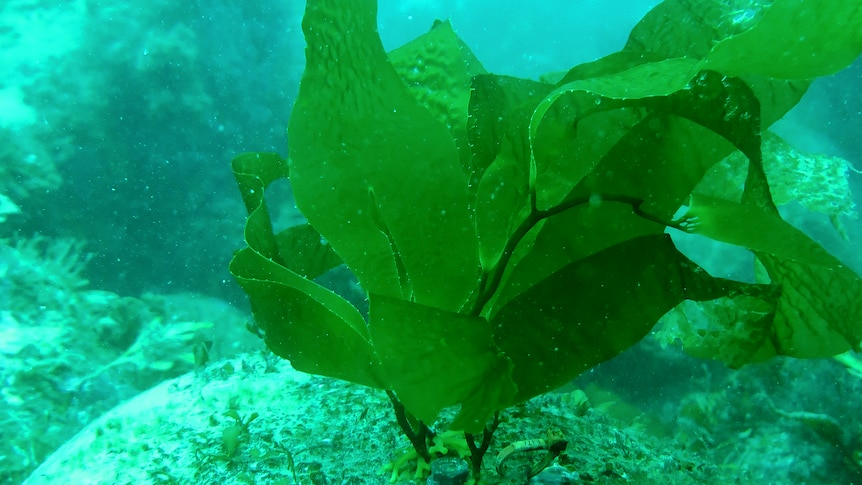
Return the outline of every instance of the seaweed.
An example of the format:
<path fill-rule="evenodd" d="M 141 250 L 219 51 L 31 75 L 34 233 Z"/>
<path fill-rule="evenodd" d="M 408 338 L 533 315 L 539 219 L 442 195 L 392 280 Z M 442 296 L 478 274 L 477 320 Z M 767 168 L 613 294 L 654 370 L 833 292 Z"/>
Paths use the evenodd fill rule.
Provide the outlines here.
<path fill-rule="evenodd" d="M 710 322 L 710 332 L 682 324 L 664 331 L 680 336 L 689 352 L 738 366 L 776 356 L 824 357 L 859 348 L 862 337 L 862 279 L 779 215 L 764 167 L 762 133 L 800 100 L 812 78 L 833 73 L 852 62 L 862 50 L 862 7 L 849 0 L 777 0 L 744 17 L 725 2 L 669 0 L 659 5 L 635 27 L 623 51 L 573 68 L 554 84 L 488 74 L 447 22 L 435 23 L 430 32 L 387 55 L 377 34 L 375 0 L 308 0 L 304 19 L 307 65 L 288 128 L 289 156 L 250 152 L 234 158 L 233 169 L 249 214 L 245 229 L 246 247 L 236 253 L 229 268 L 250 298 L 257 323 L 268 347 L 299 370 L 388 390 L 407 436 L 434 438 L 429 428 L 444 407 L 461 406 L 449 429 L 479 434 L 500 410 L 556 388 L 640 341 L 666 313 L 693 305 Z M 753 283 L 713 277 L 675 248 L 668 227 L 747 248 L 756 258 L 758 280 Z M 264 196 L 269 183 L 288 178 L 297 204 L 309 223 L 275 233 Z M 368 318 L 344 298 L 312 280 L 342 263 L 353 272 L 370 301 Z M 723 159 L 736 152 L 745 160 L 736 166 L 743 188 L 725 187 L 734 177 L 701 182 Z"/>

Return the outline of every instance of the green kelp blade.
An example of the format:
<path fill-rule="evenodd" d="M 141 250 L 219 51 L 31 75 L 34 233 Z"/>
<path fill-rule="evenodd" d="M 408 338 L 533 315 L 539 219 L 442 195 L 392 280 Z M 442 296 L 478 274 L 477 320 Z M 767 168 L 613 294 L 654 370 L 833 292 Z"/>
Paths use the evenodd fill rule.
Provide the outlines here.
<path fill-rule="evenodd" d="M 553 85 L 510 76 L 490 75 L 480 75 L 473 78 L 469 109 L 468 130 L 468 138 L 473 151 L 471 170 L 471 184 L 475 184 L 483 176 L 484 172 L 499 156 L 516 161 L 527 168 L 530 158 L 529 130 L 530 119 L 538 104 L 553 90 Z"/>
<path fill-rule="evenodd" d="M 471 192 L 475 194 L 475 217 L 479 243 L 480 261 L 483 269 L 489 271 L 498 261 L 506 244 L 515 230 L 529 213 L 528 184 L 530 152 L 528 136 L 528 128 L 530 117 L 536 106 L 553 87 L 547 84 L 507 76 L 481 75 L 473 78 L 473 86 L 469 109 L 468 135 L 473 154 L 470 169 Z M 563 130 L 571 128 L 564 123 L 559 123 Z"/>
<path fill-rule="evenodd" d="M 246 223 L 245 236 L 248 245 L 254 248 L 263 255 L 270 259 L 281 261 L 278 248 L 278 243 L 274 233 L 263 192 L 270 184 L 276 180 L 288 177 L 288 166 L 286 160 L 276 153 L 260 152 L 246 152 L 235 157 L 232 161 L 232 170 L 249 217 L 249 223 L 253 220 L 253 224 Z"/>
<path fill-rule="evenodd" d="M 700 25 L 689 25 L 691 22 L 673 23 L 666 22 L 666 15 L 656 15 L 646 19 L 636 28 L 639 39 L 629 45 L 626 49 L 642 49 L 644 60 L 655 61 L 662 58 L 674 58 L 682 55 L 697 59 L 709 57 L 712 46 L 715 42 L 746 30 L 756 24 L 756 21 L 739 30 L 728 29 L 724 31 L 710 27 L 708 22 L 698 21 Z M 584 235 L 601 233 L 602 226 L 573 228 L 570 238 L 561 240 L 554 237 L 543 238 L 541 233 L 530 247 L 530 251 L 507 277 L 507 286 L 516 290 L 509 292 L 516 294 L 529 286 L 543 275 L 534 268 L 539 268 L 547 275 L 556 268 L 563 267 L 567 262 L 566 257 L 573 258 L 570 250 L 566 256 L 561 256 L 562 251 L 549 251 L 543 241 L 569 248 L 583 242 Z M 752 87 L 763 109 L 762 114 L 764 126 L 768 126 L 796 103 L 804 91 L 806 83 L 791 83 L 769 79 L 762 76 L 747 75 L 746 80 Z M 708 167 L 727 153 L 730 145 L 705 131 L 703 135 L 698 135 L 696 128 L 688 138 L 692 141 L 699 140 L 718 140 L 711 149 L 698 142 L 693 144 L 699 153 L 690 150 L 691 156 L 687 156 L 683 150 L 672 149 L 670 144 L 664 153 L 675 155 L 669 159 L 680 161 L 703 160 L 703 167 Z M 644 183 L 643 176 L 655 173 L 653 166 L 647 166 L 645 170 L 640 170 L 629 180 L 638 182 L 633 188 L 641 187 L 640 191 L 632 192 L 649 195 L 662 193 L 666 203 L 656 215 L 660 218 L 665 217 L 674 207 L 674 201 L 684 191 L 682 186 L 678 186 L 679 192 L 669 190 L 663 194 L 661 184 Z M 619 163 L 619 170 L 607 170 L 611 165 L 597 165 L 584 180 L 584 185 L 592 188 L 603 186 L 602 180 L 629 179 L 631 160 L 630 155 L 625 163 Z M 759 163 L 751 164 L 753 174 L 748 177 L 748 193 L 750 198 L 756 200 L 764 207 L 769 207 L 771 202 L 768 188 Z M 616 72 L 620 66 L 628 68 L 637 63 L 637 55 L 618 54 L 597 62 L 586 70 L 590 74 Z M 692 18 L 710 18 L 711 13 L 697 9 L 717 7 L 720 2 L 681 1 L 664 2 L 659 8 L 673 4 L 687 9 L 693 14 Z M 656 124 L 672 119 L 667 117 L 644 118 L 647 124 L 642 122 L 631 132 L 633 136 L 627 140 L 647 139 L 652 132 L 660 136 L 653 138 L 657 141 L 666 136 L 649 129 L 648 123 Z M 714 105 L 710 112 L 721 115 L 735 111 L 737 116 L 752 113 L 743 106 L 736 106 L 733 100 L 719 96 L 716 100 L 728 102 L 726 106 Z M 723 49 L 739 49 L 741 54 L 748 50 L 762 50 L 770 53 L 770 49 L 783 48 L 780 44 L 776 45 L 766 40 L 760 45 L 727 44 Z M 805 271 L 788 271 L 783 272 L 794 276 L 782 279 L 788 284 L 792 281 L 795 286 L 805 288 L 815 278 L 805 275 Z M 823 65 L 818 62 L 800 61 L 804 65 L 792 76 L 807 77 L 814 76 Z M 782 324 L 782 317 L 789 320 L 791 302 L 785 297 L 775 319 L 776 328 Z M 642 161 L 666 159 L 658 147 L 646 151 L 650 156 L 643 156 Z M 725 74 L 743 66 L 733 66 L 723 65 L 716 62 L 708 66 L 721 70 Z M 551 219 L 541 230 L 560 233 L 564 231 Z M 576 68 L 571 75 L 564 77 L 564 81 L 573 82 L 583 79 L 583 68 L 579 74 Z M 676 129 L 683 128 L 675 138 L 685 144 L 684 131 L 690 130 L 685 123 L 676 123 Z M 665 42 L 661 40 L 681 33 L 682 38 L 689 38 L 690 42 Z M 575 200 L 598 191 L 586 190 L 582 193 L 573 195 L 567 200 Z M 628 150 L 622 151 L 616 150 L 610 160 L 625 160 L 616 156 L 634 152 Z M 853 278 L 849 276 L 843 282 L 845 289 L 853 289 Z M 846 307 L 839 312 L 845 315 L 853 315 L 853 309 Z M 853 332 L 843 331 L 847 341 L 853 341 Z M 772 268 L 773 279 L 778 280 L 780 269 Z M 841 54 L 843 47 L 836 46 L 837 58 L 842 58 Z M 684 167 L 675 163 L 665 163 L 665 167 Z M 806 305 L 812 309 L 818 302 L 810 301 Z M 799 49 L 798 55 L 804 53 L 804 49 L 794 45 L 793 49 Z M 755 136 L 760 133 L 756 129 L 747 131 Z M 841 318 L 836 314 L 831 326 Z M 847 33 L 834 32 L 837 38 Z M 638 129 L 643 130 L 640 137 L 635 134 Z M 660 47 L 664 46 L 673 46 L 670 51 Z M 831 288 L 840 292 L 839 284 Z M 679 173 L 670 172 L 674 177 L 679 177 Z M 859 321 L 857 316 L 850 321 Z M 759 12 L 757 16 L 762 17 L 763 12 Z M 805 332 L 797 331 L 796 336 Z M 681 51 L 675 48 L 690 49 Z M 858 28 L 851 32 L 860 32 Z M 824 53 L 826 57 L 833 53 Z M 730 137 L 733 144 L 738 144 Z M 788 330 L 793 327 L 787 324 Z M 665 178 L 658 176 L 656 180 Z M 844 59 L 852 57 L 845 55 Z M 754 73 L 760 72 L 755 68 Z M 796 264 L 791 261 L 788 265 Z M 601 65 L 603 61 L 608 65 Z"/>
<path fill-rule="evenodd" d="M 782 288 L 774 324 L 777 353 L 800 357 L 822 357 L 834 355 L 850 349 L 858 350 L 862 339 L 862 278 L 823 250 L 811 250 L 812 255 L 782 254 L 777 248 L 785 248 L 791 241 L 784 241 L 768 249 L 754 248 L 761 280 L 768 280 Z M 851 0 L 823 1 L 780 0 L 775 3 L 761 22 L 748 33 L 716 45 L 709 63 L 722 64 L 742 60 L 760 63 L 748 67 L 772 76 L 807 78 L 832 73 L 852 62 L 862 50 L 862 4 Z M 774 203 L 755 188 L 767 185 L 765 173 L 750 165 L 741 203 L 767 213 L 777 213 Z M 793 37 L 780 49 L 773 44 L 758 44 L 771 36 L 782 38 Z"/>
<path fill-rule="evenodd" d="M 308 373 L 341 379 L 370 387 L 383 388 L 388 387 L 382 376 L 382 370 L 370 343 L 365 322 L 360 313 L 348 302 L 336 294 L 263 257 L 248 247 L 236 253 L 230 265 L 231 273 L 249 296 L 255 318 L 264 332 L 266 346 L 277 355 L 290 361 L 295 369 Z"/>
<path fill-rule="evenodd" d="M 738 15 L 731 3 L 723 0 L 664 0 L 648 12 L 633 28 L 623 49 L 598 60 L 574 66 L 560 80 L 557 87 L 576 81 L 591 78 L 597 78 L 626 71 L 641 65 L 673 59 L 683 59 L 696 60 L 705 58 L 715 43 L 752 25 L 754 19 L 760 16 L 757 6 L 751 6 L 754 16 L 743 23 L 734 23 L 734 17 Z"/>
<path fill-rule="evenodd" d="M 398 398 L 413 415 L 426 423 L 433 423 L 443 408 L 460 404 L 460 412 L 449 427 L 474 433 L 481 432 L 493 413 L 512 404 L 515 391 L 511 378 L 511 363 L 495 348 L 491 326 L 487 320 L 446 311 L 397 299 L 370 294 L 371 337 L 391 386 Z"/>
<path fill-rule="evenodd" d="M 833 74 L 853 62 L 862 53 L 862 4 L 857 0 L 776 0 L 766 11 L 762 19 L 749 30 L 725 39 L 713 46 L 707 58 L 707 68 L 720 71 L 730 76 L 752 73 L 774 78 L 787 79 L 805 79 Z"/>
<path fill-rule="evenodd" d="M 280 179 L 289 179 L 288 162 L 276 153 L 258 152 L 248 152 L 236 156 L 232 161 L 232 169 L 248 213 L 256 213 L 246 228 L 246 237 L 248 245 L 264 256 L 275 261 L 305 278 L 312 279 L 343 263 L 332 248 L 312 226 L 305 224 L 290 227 L 274 235 L 263 191 L 273 182 Z"/>
<path fill-rule="evenodd" d="M 780 290 L 778 286 L 772 286 L 772 290 L 759 297 L 743 295 L 730 296 L 712 300 L 698 301 L 686 300 L 665 315 L 660 322 L 656 337 L 661 343 L 679 343 L 686 353 L 697 358 L 718 360 L 735 369 L 747 364 L 766 361 L 778 353 L 775 338 L 774 323 Z"/>
<path fill-rule="evenodd" d="M 699 195 L 695 195 L 682 221 L 687 232 L 698 234 L 720 241 L 745 247 L 753 251 L 760 262 L 761 279 L 782 288 L 773 324 L 774 353 L 799 357 L 827 357 L 852 349 L 857 349 L 862 341 L 862 279 L 814 241 L 779 217 L 777 213 L 752 203 L 744 204 Z"/>
<path fill-rule="evenodd" d="M 591 111 L 585 111 L 573 122 L 580 124 L 604 111 L 639 110 L 641 119 L 635 123 L 606 150 L 592 153 L 598 160 L 573 160 L 571 165 L 582 164 L 591 170 L 566 194 L 556 193 L 553 198 L 573 207 L 547 220 L 532 245 L 524 250 L 517 248 L 513 266 L 507 270 L 496 304 L 501 304 L 566 265 L 627 239 L 665 231 L 665 225 L 656 221 L 669 221 L 710 168 L 736 148 L 742 150 L 754 160 L 754 166 L 760 166 L 758 102 L 751 91 L 741 80 L 726 78 L 715 72 L 703 71 L 687 81 L 686 61 L 654 65 L 649 71 L 658 70 L 665 66 L 676 75 L 656 75 L 656 92 L 670 91 L 667 95 L 635 98 L 616 98 L 604 96 L 601 91 L 619 95 L 623 88 L 612 86 L 611 79 L 628 79 L 632 73 L 623 73 L 598 80 L 576 81 L 565 89 L 573 89 L 592 85 L 591 91 L 575 91 L 601 100 Z M 613 196 L 624 196 L 643 202 L 638 208 L 652 218 L 647 219 L 635 212 L 632 206 L 604 200 Z M 645 79 L 641 85 L 641 94 L 647 93 L 650 81 Z M 607 122 L 618 122 L 621 118 L 607 118 Z M 609 132 L 619 128 L 613 125 L 604 130 Z M 682 82 L 684 88 L 671 91 Z M 568 101 L 559 97 L 555 101 L 563 103 Z M 542 113 L 537 109 L 534 120 Z"/>
<path fill-rule="evenodd" d="M 770 282 L 777 289 L 773 298 L 727 298 L 713 302 L 687 302 L 668 314 L 659 333 L 659 339 L 666 341 L 680 341 L 685 352 L 696 357 L 718 359 L 734 369 L 753 362 L 760 362 L 779 355 L 801 358 L 820 358 L 833 356 L 851 349 L 858 350 L 862 335 L 862 327 L 859 323 L 862 315 L 862 283 L 856 274 L 844 267 L 831 268 L 790 260 L 784 260 L 765 253 L 756 253 L 759 279 Z"/>
<path fill-rule="evenodd" d="M 644 53 L 663 58 L 689 57 L 699 59 L 703 59 L 715 43 L 731 35 L 740 31 L 741 25 L 735 25 L 731 22 L 733 7 L 732 2 L 718 0 L 665 0 L 654 7 L 637 23 L 630 33 L 623 51 Z"/>
<path fill-rule="evenodd" d="M 376 3 L 372 0 L 308 0 L 303 25 L 307 43 L 307 64 L 289 126 L 291 184 L 298 207 L 353 271 L 366 291 L 452 310 L 460 309 L 478 282 L 478 253 L 476 236 L 467 194 L 467 177 L 462 171 L 458 151 L 449 130 L 418 102 L 388 60 L 376 29 Z"/>
<path fill-rule="evenodd" d="M 762 287 L 713 278 L 678 252 L 666 234 L 657 234 L 627 240 L 562 268 L 506 304 L 491 320 L 496 344 L 514 364 L 513 377 L 518 389 L 516 401 L 521 401 L 557 388 L 584 371 L 619 354 L 642 339 L 663 315 L 685 299 L 712 300 L 733 293 L 759 294 Z"/>
<path fill-rule="evenodd" d="M 389 53 L 389 60 L 415 98 L 442 124 L 447 126 L 457 145 L 463 172 L 468 174 L 472 156 L 467 136 L 468 107 L 471 96 L 471 81 L 474 76 L 487 72 L 467 45 L 459 38 L 452 28 L 450 22 L 437 20 L 428 32 Z"/>
<path fill-rule="evenodd" d="M 795 261 L 810 265 L 822 266 L 827 269 L 837 269 L 843 266 L 837 259 L 803 233 L 782 219 L 777 213 L 765 211 L 754 206 L 698 194 L 692 194 L 688 208 L 679 222 L 687 233 L 703 235 L 715 240 L 744 247 L 754 251 L 770 254 L 784 260 Z"/>
<path fill-rule="evenodd" d="M 849 350 L 859 351 L 862 340 L 862 279 L 852 270 L 843 266 L 833 268 L 780 258 L 767 254 L 755 252 L 764 281 L 767 274 L 771 283 L 780 286 L 781 294 L 775 316 L 774 327 L 777 354 L 803 358 L 816 358 L 831 357 Z"/>
<path fill-rule="evenodd" d="M 299 264 L 310 268 L 309 272 L 321 271 L 320 253 L 316 251 L 305 254 L 296 254 L 289 250 L 298 246 L 286 242 L 287 236 L 281 235 L 282 243 L 274 236 L 264 201 L 265 185 L 286 174 L 283 170 L 283 160 L 271 154 L 261 156 L 249 155 L 233 164 L 243 197 L 250 212 L 245 229 L 245 237 L 248 247 L 237 252 L 229 265 L 230 272 L 249 296 L 256 321 L 264 331 L 266 345 L 276 354 L 289 360 L 295 368 L 302 371 L 346 380 L 373 387 L 385 387 L 377 359 L 371 347 L 366 324 L 359 312 L 343 298 L 290 270 L 278 262 L 293 257 L 304 261 Z"/>
<path fill-rule="evenodd" d="M 703 60 L 707 58 L 713 46 L 732 36 L 746 31 L 756 25 L 769 7 L 765 4 L 751 3 L 743 10 L 738 9 L 736 3 L 719 0 L 665 0 L 649 12 L 633 29 L 623 51 L 596 62 L 586 72 L 596 72 L 601 67 L 606 74 L 608 68 L 625 61 L 634 64 L 681 57 Z M 808 80 L 791 80 L 775 79 L 750 73 L 742 77 L 760 99 L 763 128 L 767 127 L 779 119 L 801 99 L 809 84 Z M 774 39 L 767 39 L 767 43 L 756 48 L 784 47 L 781 43 L 774 44 Z M 576 76 L 584 70 L 577 66 L 570 75 Z M 722 70 L 705 63 L 701 68 Z"/>
<path fill-rule="evenodd" d="M 639 52 L 650 58 L 689 57 L 708 61 L 701 68 L 719 71 L 729 76 L 752 74 L 779 79 L 807 79 L 832 74 L 850 64 L 862 51 L 862 5 L 855 0 L 776 0 L 760 5 L 756 2 L 746 5 L 743 11 L 733 2 L 714 0 L 666 0 L 654 8 L 634 27 L 624 48 L 624 52 Z"/>
<path fill-rule="evenodd" d="M 741 151 L 749 161 L 749 170 L 763 173 L 761 146 L 761 123 L 759 102 L 752 90 L 740 79 L 727 77 L 713 71 L 700 71 L 684 88 L 666 96 L 657 96 L 634 100 L 627 99 L 616 102 L 642 106 L 657 118 L 646 119 L 628 133 L 624 140 L 617 144 L 590 175 L 586 177 L 569 195 L 566 199 L 578 199 L 597 193 L 623 194 L 644 200 L 643 210 L 661 220 L 669 220 L 709 170 L 735 149 Z M 767 185 L 756 180 L 751 182 L 750 190 L 757 191 L 766 199 L 771 199 Z M 637 172 L 637 177 L 620 177 L 616 174 L 627 170 Z"/>
<path fill-rule="evenodd" d="M 575 207 L 543 221 L 532 230 L 517 247 L 511 264 L 504 275 L 500 288 L 482 314 L 490 318 L 506 303 L 566 266 L 602 250 L 633 238 L 653 234 L 660 234 L 665 230 L 665 226 L 634 215 L 629 204 L 604 201 L 598 198 L 594 202 Z"/>
<path fill-rule="evenodd" d="M 570 156 L 548 155 L 554 146 L 566 146 L 568 138 L 592 134 L 603 129 L 609 133 L 611 140 L 619 140 L 620 124 L 623 130 L 629 129 L 640 120 L 640 116 L 630 117 L 622 123 L 617 118 L 604 119 L 605 125 L 590 130 L 582 134 L 577 131 L 559 129 L 558 125 L 577 127 L 583 120 L 602 112 L 640 106 L 645 98 L 666 96 L 683 89 L 697 73 L 699 63 L 693 59 L 680 58 L 639 65 L 627 70 L 598 77 L 573 81 L 556 88 L 537 105 L 531 117 L 529 128 L 530 160 L 530 187 L 536 191 L 537 207 L 544 210 L 560 203 L 576 184 L 596 168 L 600 159 L 605 153 L 593 153 L 591 157 L 584 157 L 579 152 L 562 151 Z M 549 109 L 562 102 L 569 107 L 570 116 L 567 120 L 557 116 L 545 123 Z M 552 130 L 554 134 L 541 136 L 540 128 L 545 132 Z M 561 177 L 566 183 L 560 183 Z"/>
<path fill-rule="evenodd" d="M 231 164 L 233 173 L 238 184 L 246 210 L 250 214 L 259 207 L 261 202 L 260 194 L 255 192 L 261 183 L 266 187 L 276 180 L 289 178 L 288 164 L 279 154 L 270 152 L 247 152 L 238 155 L 232 159 Z"/>
<path fill-rule="evenodd" d="M 529 213 L 527 186 L 527 167 L 517 160 L 500 155 L 485 171 L 478 185 L 476 205 L 476 225 L 478 237 L 480 261 L 483 269 L 489 271 L 498 263 L 507 243 L 517 228 L 527 217 Z"/>
<path fill-rule="evenodd" d="M 557 102 L 575 102 L 575 98 L 561 99 L 563 95 L 592 98 L 592 102 L 582 102 L 571 123 L 578 124 L 603 111 L 626 109 L 645 109 L 650 116 L 644 115 L 598 160 L 571 160 L 569 164 L 580 168 L 572 170 L 572 189 L 562 198 L 559 193 L 551 195 L 544 201 L 539 197 L 539 207 L 601 194 L 625 195 L 643 200 L 645 209 L 659 218 L 669 218 L 701 179 L 709 168 L 732 151 L 729 142 L 759 164 L 760 160 L 760 128 L 759 103 L 753 92 L 741 80 L 725 77 L 713 71 L 696 71 L 698 63 L 687 59 L 672 59 L 656 63 L 643 65 L 624 72 L 602 77 L 575 81 L 557 89 L 540 103 L 532 118 L 530 131 L 533 147 L 548 107 Z M 699 127 L 672 119 L 668 115 L 694 121 Z M 535 170 L 540 173 L 545 169 L 534 159 Z"/>
<path fill-rule="evenodd" d="M 683 57 L 702 61 L 707 58 L 712 47 L 723 40 L 752 28 L 763 16 L 768 6 L 759 2 L 749 3 L 744 10 L 738 9 L 738 3 L 721 0 L 665 0 L 645 15 L 633 29 L 623 51 L 616 55 L 608 56 L 622 58 L 614 62 L 606 63 L 612 65 L 622 60 L 638 63 Z M 789 81 L 748 74 L 742 77 L 755 93 L 761 104 L 761 117 L 764 129 L 778 120 L 798 102 L 807 89 L 809 82 L 798 80 Z M 700 68 L 720 70 L 704 64 Z M 594 64 L 605 65 L 604 59 Z M 582 69 L 575 68 L 573 74 Z"/>
<path fill-rule="evenodd" d="M 333 249 L 314 227 L 308 224 L 300 224 L 286 229 L 275 235 L 280 255 L 283 255 L 283 266 L 303 277 L 311 280 L 344 263 Z"/>
<path fill-rule="evenodd" d="M 850 184 L 850 173 L 852 166 L 847 160 L 839 157 L 811 154 L 800 151 L 771 131 L 764 131 L 762 148 L 765 172 L 770 185 L 770 191 L 775 204 L 779 206 L 796 201 L 807 210 L 827 214 L 835 225 L 839 216 L 856 218 L 856 211 Z M 694 193 L 739 202 L 743 192 L 748 160 L 737 151 L 712 168 L 696 188 Z"/>

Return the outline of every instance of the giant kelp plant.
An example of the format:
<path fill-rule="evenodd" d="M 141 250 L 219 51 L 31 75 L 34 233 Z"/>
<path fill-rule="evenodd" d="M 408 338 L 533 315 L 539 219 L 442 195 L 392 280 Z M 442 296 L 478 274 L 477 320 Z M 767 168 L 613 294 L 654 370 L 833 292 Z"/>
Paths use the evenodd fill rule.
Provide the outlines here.
<path fill-rule="evenodd" d="M 232 164 L 249 214 L 245 231 L 247 246 L 235 255 L 230 269 L 251 299 L 256 320 L 269 348 L 298 369 L 386 390 L 392 398 L 398 419 L 420 457 L 428 459 L 433 424 L 444 407 L 461 406 L 448 428 L 466 432 L 476 479 L 499 411 L 555 388 L 640 341 L 664 314 L 686 302 L 710 323 L 706 329 L 682 325 L 675 330 L 689 352 L 739 365 L 780 355 L 803 357 L 829 356 L 859 347 L 862 335 L 862 283 L 859 276 L 778 215 L 769 184 L 794 184 L 794 180 L 769 180 L 763 167 L 762 134 L 800 100 L 812 78 L 832 73 L 851 63 L 862 50 L 862 6 L 854 0 L 776 0 L 741 12 L 719 1 L 669 0 L 656 7 L 634 29 L 623 51 L 573 68 L 552 83 L 488 74 L 447 23 L 438 23 L 426 34 L 387 55 L 377 34 L 375 0 L 308 0 L 304 20 L 307 64 L 289 126 L 289 157 L 254 152 L 237 157 Z M 682 254 L 667 234 L 668 227 L 746 248 L 755 256 L 755 283 L 713 277 Z M 309 222 L 274 233 L 264 194 L 271 181 L 288 178 L 298 207 Z M 313 281 L 341 263 L 351 270 L 367 295 L 370 307 L 367 318 L 347 300 Z M 713 167 L 734 152 L 746 157 L 739 177 L 710 177 Z"/>

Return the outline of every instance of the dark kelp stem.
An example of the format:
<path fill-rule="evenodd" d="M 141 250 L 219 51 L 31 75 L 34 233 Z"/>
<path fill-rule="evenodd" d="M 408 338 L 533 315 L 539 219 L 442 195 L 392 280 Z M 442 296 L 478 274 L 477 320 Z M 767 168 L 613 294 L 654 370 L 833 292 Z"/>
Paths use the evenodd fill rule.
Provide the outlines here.
<path fill-rule="evenodd" d="M 428 449 L 427 443 L 433 436 L 433 434 L 427 425 L 418 420 L 417 430 L 411 424 L 404 406 L 397 398 L 392 390 L 386 390 L 386 393 L 392 403 L 398 424 L 410 441 L 416 451 L 419 458 L 430 462 L 430 455 Z"/>
<path fill-rule="evenodd" d="M 499 412 L 494 414 L 492 423 L 484 428 L 481 444 L 477 446 L 474 435 L 469 433 L 465 433 L 466 443 L 471 452 L 471 458 L 472 476 L 474 483 L 478 483 L 481 473 L 481 468 L 483 459 L 492 441 L 493 434 L 501 422 L 499 416 Z"/>

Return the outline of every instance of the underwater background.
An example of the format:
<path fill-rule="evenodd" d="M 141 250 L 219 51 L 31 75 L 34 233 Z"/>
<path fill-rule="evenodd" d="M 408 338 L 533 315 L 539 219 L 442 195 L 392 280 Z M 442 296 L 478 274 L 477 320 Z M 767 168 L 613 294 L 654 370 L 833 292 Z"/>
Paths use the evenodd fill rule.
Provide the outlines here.
<path fill-rule="evenodd" d="M 259 2 L 142 0 L 127 4 L 97 0 L 44 1 L 7 0 L 0 9 L 0 375 L 0 485 L 20 483 L 58 448 L 113 407 L 168 380 L 190 373 L 206 383 L 274 373 L 284 366 L 247 327 L 252 318 L 246 298 L 227 270 L 230 257 L 242 246 L 245 209 L 230 168 L 231 158 L 245 151 L 287 152 L 286 128 L 304 66 L 301 24 L 304 2 L 293 0 Z M 696 360 L 681 353 L 657 334 L 558 391 L 516 408 L 512 419 L 568 423 L 574 430 L 567 464 L 577 463 L 580 475 L 547 476 L 544 483 L 794 483 L 862 483 L 862 363 L 853 353 L 837 359 L 775 359 L 733 371 L 716 362 Z M 534 79 L 620 50 L 632 28 L 658 1 L 379 1 L 379 29 L 384 46 L 391 50 L 427 31 L 435 19 L 451 19 L 454 28 L 490 72 Z M 346 457 L 356 461 L 356 438 L 310 446 L 296 432 L 293 445 L 305 453 L 281 453 L 272 439 L 256 445 L 270 421 L 250 417 L 269 397 L 255 394 L 239 412 L 230 403 L 188 434 L 197 438 L 171 453 L 196 453 L 202 468 L 221 468 L 230 483 L 384 483 L 389 476 L 365 475 L 355 463 L 352 475 L 344 472 Z M 862 168 L 862 59 L 842 72 L 816 80 L 800 104 L 772 128 L 805 157 L 836 157 Z M 308 408 L 307 427 L 329 426 L 327 433 L 356 434 L 378 454 L 365 460 L 374 471 L 410 443 L 392 431 L 385 398 L 359 392 L 342 383 L 291 377 L 302 388 L 295 399 L 311 402 L 328 393 L 349 393 L 351 405 Z M 834 194 L 835 219 L 792 205 L 781 208 L 783 215 L 859 273 L 862 269 L 862 224 L 856 216 L 862 177 L 848 167 L 849 194 Z M 134 476 L 149 483 L 210 483 L 214 476 L 187 482 L 173 476 L 169 459 Z M 720 252 L 694 249 L 710 272 L 730 275 Z M 352 281 L 336 271 L 328 285 L 361 299 Z M 542 433 L 539 424 L 523 424 L 507 437 L 515 441 Z M 297 210 L 286 209 L 276 215 L 283 226 L 303 219 Z M 243 447 L 231 446 L 224 430 L 236 425 Z M 276 188 L 277 196 L 289 201 L 289 187 Z M 737 2 L 740 16 L 747 15 L 745 2 Z"/>

